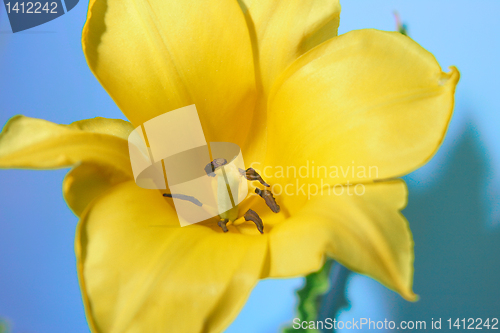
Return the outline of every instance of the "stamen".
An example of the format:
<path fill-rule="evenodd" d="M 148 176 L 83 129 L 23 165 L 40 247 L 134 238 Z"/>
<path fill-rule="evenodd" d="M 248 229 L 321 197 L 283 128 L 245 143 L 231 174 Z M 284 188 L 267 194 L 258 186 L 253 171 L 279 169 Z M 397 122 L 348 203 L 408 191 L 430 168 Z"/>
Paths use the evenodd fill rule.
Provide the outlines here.
<path fill-rule="evenodd" d="M 228 232 L 227 226 L 226 226 L 229 221 L 228 219 L 220 219 L 219 223 L 218 221 L 218 226 L 221 227 L 224 233 Z"/>
<path fill-rule="evenodd" d="M 163 197 L 175 198 L 177 199 L 189 201 L 196 205 L 200 207 L 204 205 L 197 199 L 195 197 L 181 194 L 175 194 L 165 193 L 164 192 Z"/>
<path fill-rule="evenodd" d="M 217 158 L 205 166 L 205 171 L 210 178 L 218 175 L 217 184 L 218 205 L 217 210 L 213 207 L 209 207 L 205 205 L 193 196 L 178 194 L 164 193 L 163 196 L 188 201 L 204 209 L 214 217 L 218 212 L 220 219 L 217 224 L 222 229 L 224 233 L 228 232 L 227 223 L 236 220 L 238 216 L 238 207 L 233 200 L 233 184 L 238 190 L 237 186 L 241 180 L 240 175 L 250 181 L 259 181 L 264 187 L 270 187 L 253 168 L 248 168 L 247 170 L 239 169 L 224 170 L 229 167 L 221 168 L 220 173 L 215 171 L 227 164 L 227 160 L 223 158 Z M 280 213 L 280 207 L 277 203 L 271 191 L 267 189 L 263 190 L 255 187 L 255 192 L 264 199 L 268 207 L 275 213 Z M 256 226 L 259 232 L 263 234 L 264 225 L 262 220 L 256 212 L 250 209 L 244 215 L 245 221 L 252 221 Z M 224 198 L 228 197 L 229 193 L 230 202 L 225 202 Z M 236 198 L 238 193 L 236 192 Z"/>
<path fill-rule="evenodd" d="M 246 179 L 251 181 L 258 180 L 263 186 L 270 187 L 270 185 L 266 183 L 258 173 L 252 168 L 248 168 L 246 171 L 242 169 L 239 169 L 241 175 L 246 178 Z"/>
<path fill-rule="evenodd" d="M 217 168 L 223 166 L 227 164 L 227 160 L 223 158 L 217 158 L 213 160 L 213 161 L 206 165 L 204 169 L 208 176 L 213 177 L 215 177 L 215 173 L 214 173 Z"/>
<path fill-rule="evenodd" d="M 245 220 L 254 222 L 257 227 L 258 231 L 262 234 L 263 234 L 264 225 L 261 219 L 257 213 L 251 209 L 249 209 L 244 215 Z"/>
<path fill-rule="evenodd" d="M 280 207 L 277 203 L 271 191 L 269 190 L 260 190 L 259 188 L 255 188 L 255 193 L 262 197 L 265 201 L 268 207 L 275 213 L 276 213 L 280 212 Z"/>

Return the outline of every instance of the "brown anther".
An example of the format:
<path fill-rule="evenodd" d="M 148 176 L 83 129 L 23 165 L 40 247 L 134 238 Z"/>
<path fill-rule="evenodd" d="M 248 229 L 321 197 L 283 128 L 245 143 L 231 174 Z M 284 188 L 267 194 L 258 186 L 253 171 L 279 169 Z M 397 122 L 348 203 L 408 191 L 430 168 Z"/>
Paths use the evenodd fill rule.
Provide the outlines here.
<path fill-rule="evenodd" d="M 271 191 L 269 190 L 260 190 L 259 188 L 255 188 L 255 193 L 262 197 L 265 201 L 268 207 L 275 213 L 281 212 L 280 211 L 280 207 L 277 203 Z"/>
<path fill-rule="evenodd" d="M 174 198 L 177 199 L 189 201 L 196 205 L 200 207 L 204 205 L 197 199 L 195 197 L 181 194 L 176 194 L 164 193 L 163 196 L 164 197 Z"/>
<path fill-rule="evenodd" d="M 250 209 L 244 214 L 244 216 L 245 220 L 254 222 L 258 230 L 262 235 L 263 233 L 264 226 L 262 220 L 256 212 Z"/>
<path fill-rule="evenodd" d="M 214 171 L 219 167 L 223 166 L 227 164 L 227 160 L 223 158 L 217 158 L 205 166 L 205 168 L 204 168 L 207 175 L 211 177 L 215 177 L 215 175 Z"/>
<path fill-rule="evenodd" d="M 218 221 L 218 226 L 221 227 L 224 233 L 228 232 L 227 226 L 226 226 L 229 221 L 228 219 L 220 219 L 219 223 Z"/>
<path fill-rule="evenodd" d="M 270 187 L 270 185 L 266 183 L 258 173 L 252 168 L 248 168 L 246 171 L 242 169 L 239 169 L 241 175 L 247 179 L 247 180 L 254 181 L 256 180 L 260 182 L 263 186 Z"/>

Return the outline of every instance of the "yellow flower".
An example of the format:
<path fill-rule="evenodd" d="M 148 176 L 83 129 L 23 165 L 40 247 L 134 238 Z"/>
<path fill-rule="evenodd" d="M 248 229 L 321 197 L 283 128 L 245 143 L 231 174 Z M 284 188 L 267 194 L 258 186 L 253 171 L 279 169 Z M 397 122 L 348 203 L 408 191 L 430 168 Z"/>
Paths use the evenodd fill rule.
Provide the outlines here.
<path fill-rule="evenodd" d="M 99 118 L 63 125 L 17 115 L 6 124 L 0 139 L 0 167 L 37 168 L 73 167 L 63 182 L 65 201 L 80 218 L 76 236 L 78 272 L 88 320 L 93 332 L 221 332 L 235 317 L 259 279 L 305 275 L 320 268 L 327 255 L 353 270 L 371 276 L 411 301 L 416 297 L 412 290 L 413 266 L 413 243 L 408 224 L 400 212 L 406 205 L 407 191 L 404 182 L 393 178 L 406 174 L 429 161 L 443 139 L 452 113 L 454 92 L 459 76 L 455 68 L 444 74 L 434 57 L 411 39 L 396 32 L 358 30 L 336 37 L 341 6 L 335 1 L 220 0 L 216 1 L 134 0 L 91 0 L 83 35 L 83 48 L 90 68 L 130 122 Z M 241 204 L 240 214 L 251 208 L 262 217 L 265 233 L 261 235 L 252 223 L 240 219 L 228 225 L 229 232 L 223 233 L 216 219 L 181 228 L 170 198 L 163 198 L 157 190 L 144 190 L 134 184 L 128 153 L 127 138 L 132 129 L 159 114 L 196 103 L 207 142 L 224 141 L 239 144 L 246 162 L 266 171 L 266 167 L 300 168 L 308 163 L 326 167 L 375 166 L 378 173 L 359 176 L 346 172 L 327 179 L 312 177 L 300 180 L 317 186 L 363 182 L 364 195 L 318 195 L 310 198 L 299 190 L 295 195 L 275 194 L 282 211 L 275 215 L 258 196 L 252 196 Z M 286 173 L 282 177 L 268 171 L 266 181 L 283 187 L 296 182 L 298 178 Z"/>

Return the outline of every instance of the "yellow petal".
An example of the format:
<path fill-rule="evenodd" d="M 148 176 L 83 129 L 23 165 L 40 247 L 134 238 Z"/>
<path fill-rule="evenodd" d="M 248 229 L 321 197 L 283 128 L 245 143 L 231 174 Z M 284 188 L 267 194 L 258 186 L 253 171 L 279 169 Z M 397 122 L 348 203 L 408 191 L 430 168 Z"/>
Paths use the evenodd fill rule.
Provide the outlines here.
<path fill-rule="evenodd" d="M 131 176 L 116 171 L 112 165 L 98 165 L 91 163 L 84 163 L 73 168 L 65 177 L 63 183 L 63 191 L 64 197 L 68 205 L 77 216 L 81 215 L 90 202 L 115 185 L 125 181 L 130 180 Z"/>
<path fill-rule="evenodd" d="M 278 0 L 241 0 L 240 4 L 246 16 L 253 44 L 258 67 L 264 90 L 268 91 L 277 77 L 299 56 L 324 41 L 337 35 L 337 31 L 339 23 L 340 5 L 337 0 L 321 0 L 317 1 L 301 0 L 282 1 Z"/>
<path fill-rule="evenodd" d="M 342 196 L 326 192 L 314 198 L 300 211 L 284 222 L 275 226 L 270 233 L 270 277 L 279 277 L 305 274 L 319 269 L 323 262 L 325 253 L 352 270 L 369 276 L 401 294 L 406 300 L 416 300 L 416 295 L 412 292 L 414 254 L 412 236 L 407 221 L 400 212 L 406 205 L 407 191 L 405 183 L 401 180 L 365 185 L 359 184 L 356 190 L 360 193 L 363 185 L 365 190 L 363 195 L 349 195 L 345 187 Z M 336 193 L 340 194 L 340 188 L 336 188 Z M 355 193 L 352 186 L 349 193 Z"/>
<path fill-rule="evenodd" d="M 21 116 L 14 116 L 5 126 L 0 136 L 0 168 L 15 168 L 48 169 L 76 166 L 66 177 L 63 188 L 67 203 L 78 216 L 87 204 L 96 196 L 115 184 L 132 178 L 132 174 L 128 152 L 128 145 L 126 138 L 133 128 L 130 123 L 120 120 L 98 118 L 80 121 L 69 125 L 58 125 L 48 121 Z"/>
<path fill-rule="evenodd" d="M 120 119 L 111 119 L 98 117 L 91 119 L 87 119 L 74 122 L 68 125 L 68 127 L 78 129 L 85 131 L 94 133 L 105 134 L 115 136 L 128 141 L 129 134 L 135 129 L 129 122 L 124 121 Z"/>
<path fill-rule="evenodd" d="M 262 162 L 264 158 L 267 144 L 267 98 L 271 88 L 279 76 L 292 62 L 305 52 L 324 41 L 337 35 L 337 31 L 339 23 L 340 5 L 337 0 L 293 0 L 289 1 L 271 0 L 240 0 L 239 2 L 245 15 L 253 46 L 257 82 L 260 94 L 255 108 L 251 130 L 251 140 L 247 140 L 246 145 L 241 147 L 246 159 L 249 163 L 258 161 Z"/>
<path fill-rule="evenodd" d="M 98 79 L 130 121 L 136 126 L 158 115 L 187 105 L 196 104 L 207 141 L 230 141 L 242 145 L 250 126 L 255 97 L 255 77 L 250 39 L 244 17 L 236 1 L 227 0 L 213 1 L 197 0 L 189 3 L 173 0 L 153 0 L 149 1 L 131 0 L 92 0 L 90 4 L 82 39 L 83 47 L 89 66 Z"/>
<path fill-rule="evenodd" d="M 179 333 L 220 332 L 235 318 L 261 274 L 267 251 L 267 237 L 261 235 L 253 236 L 219 232 L 199 224 L 180 228 L 174 210 L 158 191 L 138 188 L 132 181 L 117 186 L 92 203 L 82 218 L 77 231 L 76 246 L 78 272 L 88 319 L 94 331 L 110 333 L 121 332 L 174 332 Z"/>
<path fill-rule="evenodd" d="M 80 122 L 69 125 L 59 125 L 45 120 L 19 116 L 15 116 L 8 121 L 0 135 L 0 167 L 47 169 L 68 167 L 84 161 L 99 164 L 115 165 L 118 171 L 131 174 L 130 162 L 128 155 L 128 143 L 124 139 L 113 135 L 117 130 L 110 129 L 110 134 L 105 134 L 104 129 L 91 131 L 87 129 L 79 129 Z M 114 127 L 120 124 L 124 127 L 131 129 L 130 124 L 121 120 L 111 120 L 100 118 L 89 120 L 85 122 L 94 122 L 100 126 L 104 127 L 103 123 L 110 122 Z"/>
<path fill-rule="evenodd" d="M 350 180 L 356 182 L 390 178 L 408 173 L 428 161 L 436 151 L 443 140 L 453 109 L 455 87 L 459 78 L 459 72 L 453 67 L 450 73 L 443 73 L 435 58 L 411 39 L 398 33 L 372 30 L 358 30 L 329 40 L 304 55 L 288 68 L 273 91 L 269 103 L 268 129 L 269 133 L 268 164 L 299 168 L 308 163 L 328 169 L 329 176 L 332 167 L 337 167 L 339 176 L 328 179 L 330 183 L 343 183 Z M 314 177 L 307 181 L 319 183 L 321 177 Z M 359 167 L 365 168 L 364 175 Z"/>

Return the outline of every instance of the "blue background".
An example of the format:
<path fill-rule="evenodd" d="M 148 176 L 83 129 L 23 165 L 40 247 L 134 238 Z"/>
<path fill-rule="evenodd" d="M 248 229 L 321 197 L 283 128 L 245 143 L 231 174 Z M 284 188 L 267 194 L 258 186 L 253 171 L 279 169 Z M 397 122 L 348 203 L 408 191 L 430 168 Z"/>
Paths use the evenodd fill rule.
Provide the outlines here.
<path fill-rule="evenodd" d="M 441 149 L 430 163 L 405 178 L 409 186 L 409 203 L 404 212 L 410 222 L 416 244 L 415 277 L 414 289 L 422 299 L 416 303 L 409 303 L 371 279 L 353 273 L 347 281 L 347 293 L 350 306 L 340 314 L 340 319 L 361 318 L 400 320 L 429 320 L 439 318 L 500 317 L 500 146 L 499 58 L 500 2 L 484 1 L 473 4 L 469 1 L 343 1 L 340 33 L 362 28 L 395 29 L 393 10 L 397 10 L 408 25 L 410 36 L 435 55 L 443 68 L 456 64 L 462 75 L 456 94 L 456 109 L 448 134 Z M 13 332 L 25 333 L 44 332 L 88 332 L 77 279 L 73 243 L 77 219 L 67 208 L 62 196 L 61 183 L 67 170 L 44 171 L 0 170 L 0 316 L 9 321 Z M 61 123 L 99 116 L 122 119 L 122 114 L 88 69 L 80 46 L 80 36 L 86 14 L 86 2 L 80 2 L 72 11 L 55 20 L 24 32 L 11 34 L 4 7 L 0 6 L 0 125 L 14 115 L 21 114 Z M 227 332 L 276 332 L 280 326 L 294 318 L 294 290 L 302 284 L 302 278 L 283 280 L 267 280 L 259 283 L 242 312 Z"/>

